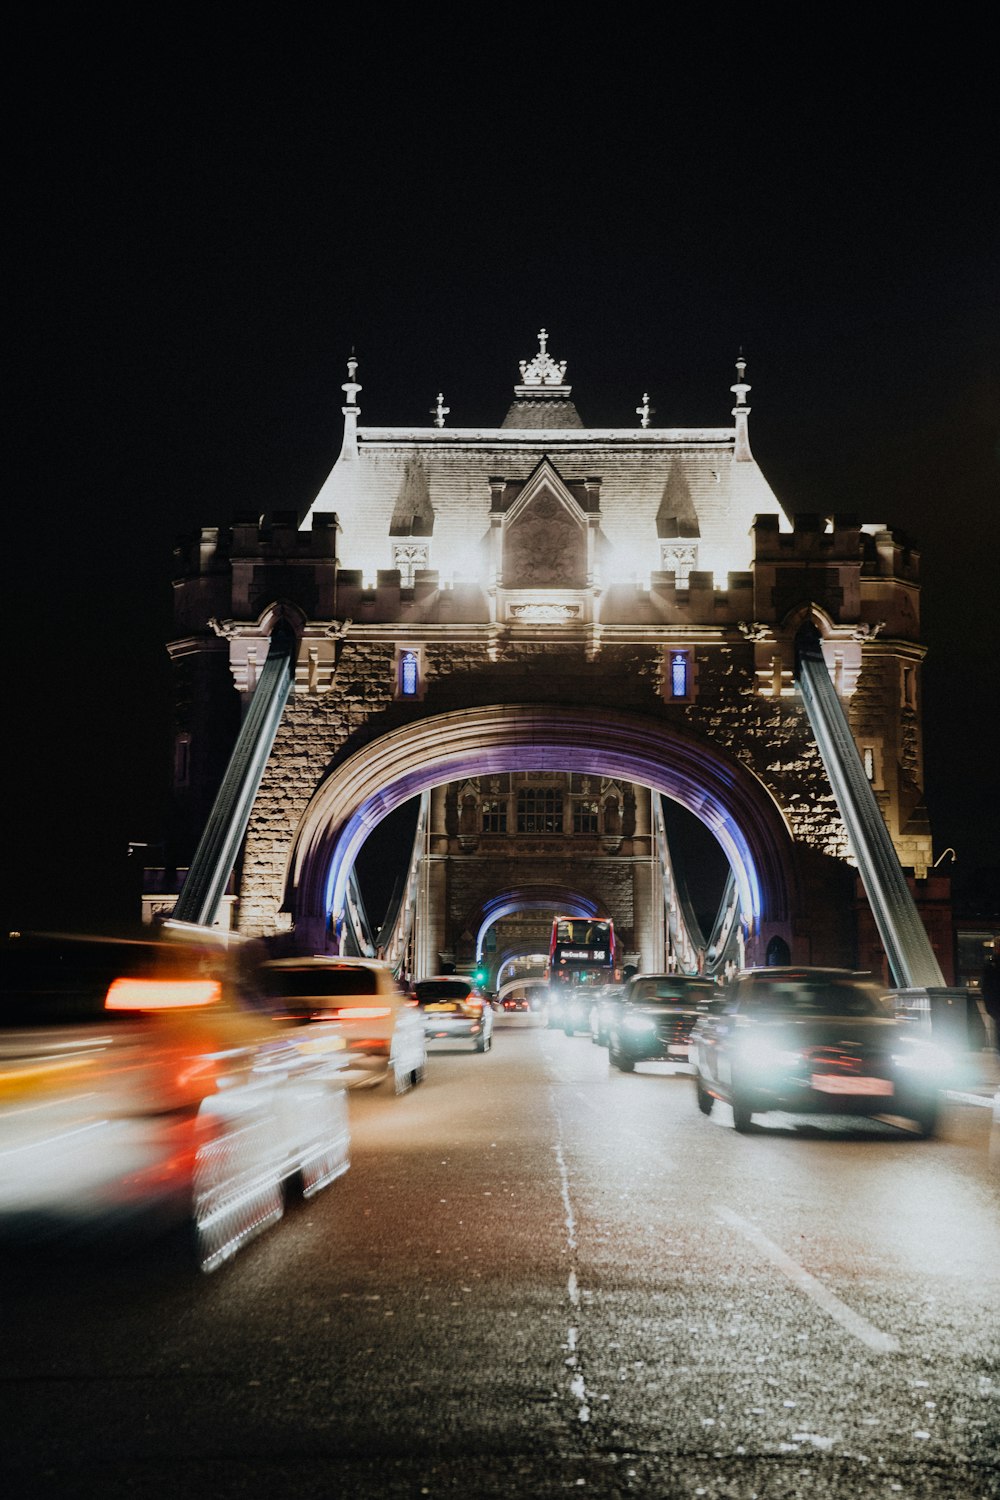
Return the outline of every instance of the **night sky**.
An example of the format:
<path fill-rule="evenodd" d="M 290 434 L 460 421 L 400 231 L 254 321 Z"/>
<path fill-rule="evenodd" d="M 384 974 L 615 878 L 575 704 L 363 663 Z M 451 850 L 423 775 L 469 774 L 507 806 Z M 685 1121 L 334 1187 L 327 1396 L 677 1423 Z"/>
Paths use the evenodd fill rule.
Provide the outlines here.
<path fill-rule="evenodd" d="M 356 348 L 364 423 L 423 424 L 440 389 L 456 426 L 499 423 L 542 324 L 588 425 L 635 425 L 634 408 L 648 390 L 658 425 L 728 425 L 737 350 L 748 357 L 753 453 L 788 511 L 846 511 L 902 529 L 923 553 L 926 779 L 936 853 L 954 847 L 956 880 L 997 864 L 996 732 L 1000 465 L 997 295 L 1000 236 L 992 64 L 986 47 L 831 29 L 812 12 L 772 6 L 652 32 L 636 11 L 573 40 L 573 11 L 478 12 L 420 8 L 408 22 L 372 5 L 300 31 L 165 16 L 109 23 L 95 16 L 11 39 L 9 238 L 14 248 L 6 516 L 7 714 L 5 924 L 94 924 L 131 900 L 128 842 L 162 838 L 168 767 L 172 547 L 180 534 L 245 513 L 308 507 L 339 452 L 345 357 Z"/>

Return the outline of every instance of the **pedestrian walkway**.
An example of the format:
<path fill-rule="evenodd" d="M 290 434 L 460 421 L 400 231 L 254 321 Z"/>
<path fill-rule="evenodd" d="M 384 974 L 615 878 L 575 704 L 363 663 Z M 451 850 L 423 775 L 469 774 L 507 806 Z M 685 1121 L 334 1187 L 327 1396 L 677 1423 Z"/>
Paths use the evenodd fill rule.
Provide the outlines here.
<path fill-rule="evenodd" d="M 969 1051 L 959 1060 L 950 1087 L 947 1091 L 948 1097 L 956 1101 L 993 1106 L 1000 1098 L 1000 1057 L 993 1048 L 980 1051 Z"/>

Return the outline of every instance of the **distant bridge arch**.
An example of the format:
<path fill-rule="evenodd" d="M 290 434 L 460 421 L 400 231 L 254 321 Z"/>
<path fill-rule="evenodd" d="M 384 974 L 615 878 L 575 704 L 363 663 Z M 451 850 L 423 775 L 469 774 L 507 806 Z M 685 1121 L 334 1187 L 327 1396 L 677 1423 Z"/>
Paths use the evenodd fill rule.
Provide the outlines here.
<path fill-rule="evenodd" d="M 545 910 L 580 918 L 607 916 L 607 912 L 599 902 L 582 893 L 563 886 L 534 883 L 507 889 L 486 901 L 471 914 L 465 926 L 476 933 L 476 956 L 481 957 L 487 931 L 495 923 L 517 912 Z"/>

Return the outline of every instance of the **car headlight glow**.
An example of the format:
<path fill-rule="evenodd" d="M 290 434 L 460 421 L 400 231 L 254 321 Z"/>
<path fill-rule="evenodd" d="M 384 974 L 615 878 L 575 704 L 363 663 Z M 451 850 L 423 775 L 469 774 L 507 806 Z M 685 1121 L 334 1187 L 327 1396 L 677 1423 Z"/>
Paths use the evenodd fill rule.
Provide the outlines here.
<path fill-rule="evenodd" d="M 801 1062 L 801 1055 L 797 1051 L 781 1047 L 770 1041 L 759 1038 L 748 1038 L 743 1040 L 739 1048 L 739 1058 L 743 1064 L 755 1070 L 766 1071 L 787 1068 Z"/>
<path fill-rule="evenodd" d="M 623 1024 L 625 1029 L 639 1033 L 644 1033 L 654 1030 L 656 1023 L 652 1017 L 637 1015 L 630 1015 L 625 1017 Z"/>
<path fill-rule="evenodd" d="M 908 1041 L 904 1049 L 893 1055 L 893 1061 L 897 1066 L 918 1072 L 932 1074 L 946 1074 L 954 1067 L 954 1059 L 948 1049 L 929 1041 L 913 1039 Z"/>

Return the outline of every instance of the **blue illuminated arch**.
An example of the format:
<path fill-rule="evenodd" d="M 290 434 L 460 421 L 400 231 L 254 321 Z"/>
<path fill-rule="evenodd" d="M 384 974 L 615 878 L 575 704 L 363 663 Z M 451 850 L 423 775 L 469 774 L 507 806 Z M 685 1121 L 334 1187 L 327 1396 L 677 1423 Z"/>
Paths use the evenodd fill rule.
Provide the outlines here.
<path fill-rule="evenodd" d="M 774 924 L 786 928 L 798 894 L 792 835 L 771 793 L 750 771 L 712 744 L 699 741 L 660 720 L 605 710 L 521 705 L 492 705 L 420 718 L 373 741 L 336 765 L 310 802 L 296 833 L 285 901 L 304 931 L 324 932 L 328 912 L 341 909 L 348 874 L 365 839 L 390 811 L 426 789 L 472 776 L 496 774 L 525 768 L 619 777 L 672 797 L 702 821 L 718 840 L 735 875 L 747 938 Z"/>

